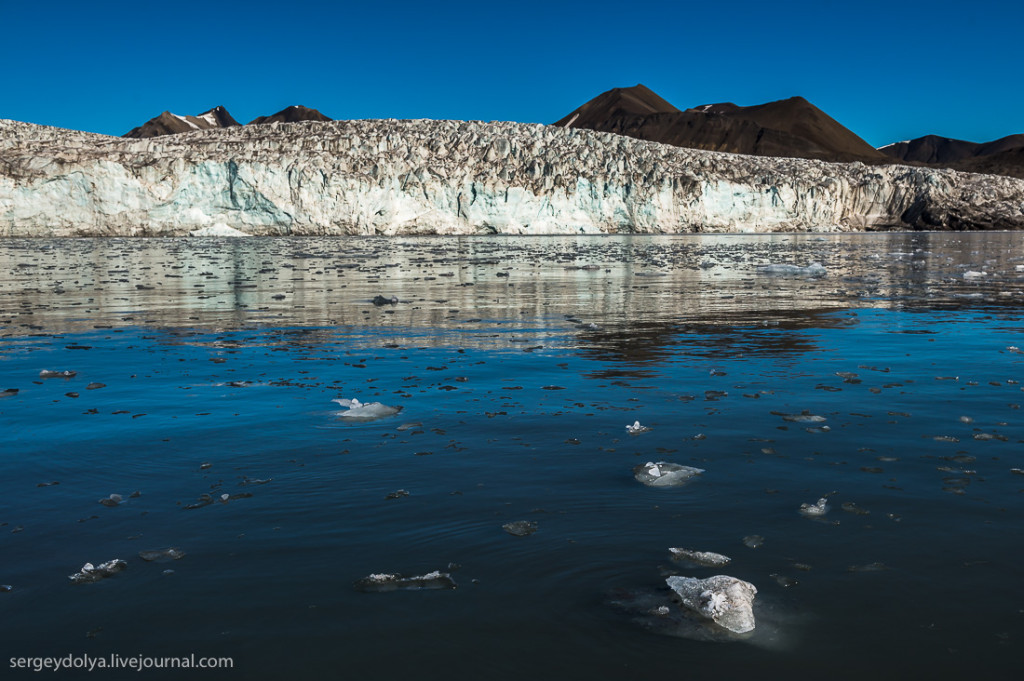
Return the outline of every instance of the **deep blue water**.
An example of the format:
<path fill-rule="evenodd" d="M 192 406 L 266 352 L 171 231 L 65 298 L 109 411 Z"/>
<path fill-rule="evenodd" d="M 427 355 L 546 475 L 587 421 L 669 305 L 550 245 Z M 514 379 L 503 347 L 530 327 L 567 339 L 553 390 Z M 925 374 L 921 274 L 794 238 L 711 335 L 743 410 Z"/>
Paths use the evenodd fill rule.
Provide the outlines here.
<path fill-rule="evenodd" d="M 988 678 L 1015 678 L 1024 630 L 1024 588 L 1020 584 L 1022 451 L 1022 236 L 1001 234 L 484 239 L 144 240 L 15 241 L 0 243 L 0 387 L 19 391 L 0 399 L 0 585 L 0 662 L 28 655 L 221 655 L 235 658 L 235 672 L 204 672 L 211 678 L 648 679 L 663 676 L 788 678 L 825 671 L 830 678 L 959 678 L 982 669 Z M 726 642 L 705 642 L 645 611 L 671 602 L 665 575 L 733 574 L 758 586 L 754 635 Z M 450 568 L 458 589 L 362 594 L 353 583 L 374 572 L 418 574 Z M 671 461 L 707 471 L 685 488 L 654 489 L 635 481 L 632 468 L 647 461 Z M 346 423 L 332 399 L 353 397 L 402 407 L 400 414 L 371 422 Z M 726 568 L 691 568 L 670 561 L 668 547 L 715 551 L 734 559 Z M 126 559 L 127 570 L 92 585 L 68 580 L 83 563 Z M 823 263 L 827 277 L 775 273 L 758 265 Z M 148 563 L 137 553 L 172 545 L 188 554 L 178 562 Z M 831 510 L 821 519 L 804 518 L 796 509 L 827 494 Z M 517 519 L 537 522 L 535 535 L 512 537 L 501 526 Z M 251 495 L 186 510 L 204 493 Z M 826 420 L 805 424 L 781 418 L 805 411 Z M 39 378 L 43 369 L 77 371 L 75 378 Z M 624 426 L 638 420 L 651 431 L 629 436 Z M 125 498 L 116 508 L 97 503 L 114 492 Z M 377 294 L 399 297 L 396 305 L 373 305 Z M 742 543 L 751 534 L 765 538 L 757 550 Z M 148 678 L 182 678 L 150 670 Z"/>

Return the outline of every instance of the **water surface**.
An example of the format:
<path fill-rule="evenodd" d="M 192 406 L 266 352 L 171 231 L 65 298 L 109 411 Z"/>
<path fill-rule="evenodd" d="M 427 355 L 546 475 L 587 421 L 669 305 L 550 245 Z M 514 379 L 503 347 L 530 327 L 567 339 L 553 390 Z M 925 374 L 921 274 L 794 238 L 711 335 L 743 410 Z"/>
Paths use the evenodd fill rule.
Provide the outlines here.
<path fill-rule="evenodd" d="M 663 676 L 786 678 L 826 670 L 831 678 L 959 677 L 982 668 L 990 678 L 1012 678 L 1024 632 L 1020 581 L 1022 457 L 1021 322 L 1024 258 L 1020 234 L 912 234 L 534 238 L 101 240 L 7 241 L 0 244 L 0 389 L 18 389 L 1 400 L 0 582 L 14 589 L 1 595 L 0 656 L 89 654 L 232 655 L 239 679 L 307 677 L 645 679 Z M 722 571 L 756 584 L 758 629 L 744 640 L 711 643 L 646 611 L 673 602 L 663 580 L 671 573 L 705 577 Z M 458 589 L 366 594 L 352 585 L 370 573 L 450 570 Z M 663 460 L 707 470 L 685 488 L 652 489 L 633 479 L 634 465 Z M 399 415 L 371 422 L 345 423 L 332 399 L 353 397 L 403 407 Z M 726 569 L 692 568 L 670 561 L 668 547 L 716 551 L 734 559 Z M 73 585 L 67 578 L 83 565 L 125 559 L 127 570 L 95 584 Z M 148 564 L 137 553 L 172 545 L 186 551 L 183 560 Z M 827 494 L 831 511 L 817 520 L 797 509 Z M 536 534 L 512 537 L 501 526 L 520 519 L 537 522 Z M 253 495 L 189 509 L 203 494 Z M 42 369 L 77 371 L 75 378 L 39 378 Z M 97 503 L 114 492 L 125 498 L 116 508 Z M 651 430 L 630 436 L 625 427 L 636 420 Z M 751 534 L 765 538 L 757 550 L 742 543 Z M 786 420 L 803 412 L 825 420 Z M 377 294 L 399 303 L 374 305 Z"/>

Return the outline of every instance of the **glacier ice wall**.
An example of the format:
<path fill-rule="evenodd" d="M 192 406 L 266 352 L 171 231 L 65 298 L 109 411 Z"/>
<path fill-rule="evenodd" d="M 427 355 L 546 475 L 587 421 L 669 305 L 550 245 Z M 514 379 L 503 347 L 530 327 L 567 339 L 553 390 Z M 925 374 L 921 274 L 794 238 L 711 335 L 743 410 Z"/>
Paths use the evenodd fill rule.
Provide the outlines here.
<path fill-rule="evenodd" d="M 684 149 L 593 131 L 501 122 L 371 120 L 263 125 L 201 131 L 143 140 L 131 140 L 0 120 L 0 236 L 182 235 L 198 229 L 235 229 L 253 235 L 462 234 L 485 233 L 533 234 L 817 231 L 888 229 L 1024 229 L 1024 180 L 895 165 L 834 164 L 811 160 L 757 157 Z"/>

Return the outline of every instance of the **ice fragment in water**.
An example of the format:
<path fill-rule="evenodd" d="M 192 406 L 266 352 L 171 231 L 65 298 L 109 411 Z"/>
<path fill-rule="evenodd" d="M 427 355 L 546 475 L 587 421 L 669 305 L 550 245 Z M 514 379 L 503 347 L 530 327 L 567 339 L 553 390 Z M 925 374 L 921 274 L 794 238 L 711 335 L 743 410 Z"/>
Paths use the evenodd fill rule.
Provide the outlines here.
<path fill-rule="evenodd" d="M 867 515 L 871 512 L 858 506 L 852 502 L 844 502 L 841 506 L 842 510 L 859 515 Z"/>
<path fill-rule="evenodd" d="M 5 593 L 13 591 L 13 587 L 9 585 L 0 585 L 0 593 Z"/>
<path fill-rule="evenodd" d="M 749 548 L 754 549 L 760 548 L 764 542 L 764 538 L 759 535 L 751 535 L 743 538 L 742 540 L 743 544 Z"/>
<path fill-rule="evenodd" d="M 537 522 L 521 520 L 519 521 L 513 521 L 502 526 L 502 529 L 506 532 L 514 536 L 526 536 L 532 534 L 537 531 Z"/>
<path fill-rule="evenodd" d="M 821 423 L 827 421 L 826 417 L 812 414 L 806 411 L 799 414 L 781 414 L 783 420 L 788 422 L 805 423 Z"/>
<path fill-rule="evenodd" d="M 367 421 L 382 418 L 396 414 L 402 410 L 401 406 L 397 407 L 389 406 L 383 404 L 379 402 L 362 403 L 357 399 L 334 399 L 333 401 L 348 409 L 337 413 L 341 418 L 353 420 L 362 420 Z"/>
<path fill-rule="evenodd" d="M 168 562 L 174 560 L 181 560 L 186 554 L 181 549 L 174 547 L 169 548 L 148 550 L 140 551 L 138 555 L 143 560 L 149 562 Z"/>
<path fill-rule="evenodd" d="M 638 420 L 631 425 L 627 425 L 626 428 L 627 432 L 632 435 L 643 433 L 652 430 L 648 427 L 642 426 Z"/>
<path fill-rule="evenodd" d="M 457 585 L 448 573 L 434 571 L 427 574 L 407 577 L 400 574 L 386 573 L 372 574 L 355 582 L 355 588 L 360 591 L 369 593 L 376 592 L 388 592 L 402 590 L 447 589 L 454 589 Z"/>
<path fill-rule="evenodd" d="M 122 496 L 118 494 L 110 494 L 109 497 L 105 498 L 99 500 L 99 503 L 105 506 L 109 507 L 113 507 L 119 505 L 122 501 Z"/>
<path fill-rule="evenodd" d="M 392 305 L 396 305 L 400 300 L 395 296 L 388 298 L 381 295 L 377 295 L 372 299 L 372 303 L 376 306 Z"/>
<path fill-rule="evenodd" d="M 717 575 L 706 579 L 677 576 L 668 577 L 666 583 L 679 597 L 684 607 L 701 616 L 710 619 L 720 626 L 735 633 L 744 633 L 752 631 L 756 626 L 751 606 L 758 589 L 752 584 L 727 575 Z"/>
<path fill-rule="evenodd" d="M 789 577 L 778 573 L 771 573 L 770 575 L 776 582 L 776 583 L 785 588 L 789 588 L 795 586 L 799 583 L 798 580 Z"/>
<path fill-rule="evenodd" d="M 635 479 L 644 484 L 650 486 L 663 487 L 678 486 L 684 484 L 692 478 L 706 471 L 703 469 L 671 463 L 663 462 L 653 463 L 648 463 L 636 466 L 633 470 Z"/>
<path fill-rule="evenodd" d="M 788 264 L 778 264 L 758 265 L 757 270 L 758 274 L 770 276 L 779 276 L 819 278 L 827 276 L 827 269 L 819 263 L 816 262 L 804 267 Z"/>
<path fill-rule="evenodd" d="M 86 563 L 79 572 L 69 576 L 69 579 L 75 584 L 96 582 L 100 580 L 118 573 L 128 567 L 125 560 L 115 559 L 96 566 L 90 563 Z"/>
<path fill-rule="evenodd" d="M 69 370 L 62 371 L 42 370 L 39 375 L 40 378 L 71 378 L 77 375 L 77 372 Z"/>
<path fill-rule="evenodd" d="M 724 555 L 712 552 L 691 550 L 679 548 L 669 548 L 673 560 L 684 561 L 706 567 L 719 567 L 724 566 L 730 563 L 731 559 Z"/>
<path fill-rule="evenodd" d="M 816 517 L 825 515 L 829 509 L 827 502 L 827 498 L 823 497 L 813 504 L 806 503 L 802 503 L 799 510 L 801 514 L 812 517 Z"/>
<path fill-rule="evenodd" d="M 396 499 L 404 497 L 409 496 L 409 492 L 403 489 L 399 489 L 386 495 L 385 499 L 391 500 L 392 499 Z"/>

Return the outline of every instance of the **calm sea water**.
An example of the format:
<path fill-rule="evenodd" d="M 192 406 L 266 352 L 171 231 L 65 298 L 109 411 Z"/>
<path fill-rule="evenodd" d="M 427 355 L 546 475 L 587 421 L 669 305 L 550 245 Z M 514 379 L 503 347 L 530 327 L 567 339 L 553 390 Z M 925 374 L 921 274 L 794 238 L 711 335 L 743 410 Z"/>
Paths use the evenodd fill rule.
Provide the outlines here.
<path fill-rule="evenodd" d="M 0 663 L 7 679 L 10 657 L 79 654 L 231 656 L 234 672 L 121 672 L 103 678 L 539 679 L 786 678 L 825 673 L 830 678 L 1016 678 L 1024 629 L 1022 470 L 1024 235 L 992 233 L 649 237 L 3 241 L 0 245 L 0 405 L 0 585 Z M 679 615 L 664 577 L 722 573 L 755 583 L 757 629 L 747 637 L 716 637 Z M 362 593 L 353 585 L 370 573 L 420 574 L 450 570 L 457 589 Z M 632 468 L 652 460 L 698 466 L 707 472 L 683 488 L 655 489 L 635 481 Z M 356 424 L 340 418 L 336 397 L 403 407 L 396 416 Z M 669 546 L 719 552 L 733 558 L 725 569 L 673 564 Z M 116 558 L 127 561 L 125 571 L 93 584 L 70 583 L 79 567 Z M 165 563 L 141 561 L 139 551 L 178 546 L 186 557 Z M 824 495 L 832 510 L 812 520 L 797 510 Z M 511 536 L 501 526 L 520 519 L 537 523 L 534 535 Z M 77 371 L 73 378 L 40 378 L 40 370 Z M 637 436 L 625 431 L 635 420 L 651 429 Z M 114 508 L 98 503 L 113 493 L 124 497 Z M 672 606 L 668 618 L 650 614 L 659 604 Z M 190 509 L 204 493 L 219 501 Z M 377 294 L 399 302 L 374 306 Z M 756 550 L 742 540 L 763 536 Z"/>

